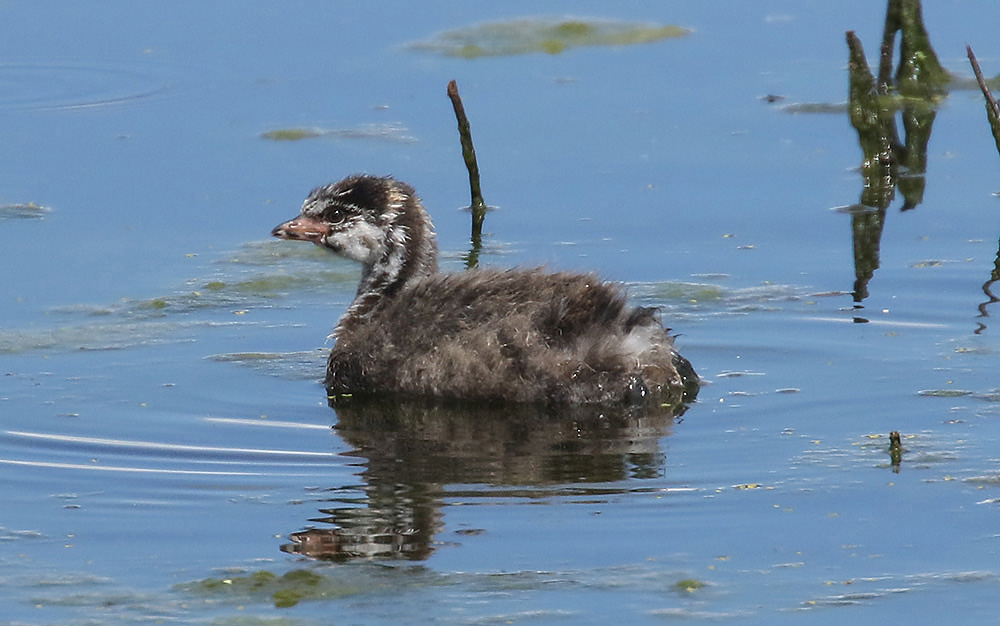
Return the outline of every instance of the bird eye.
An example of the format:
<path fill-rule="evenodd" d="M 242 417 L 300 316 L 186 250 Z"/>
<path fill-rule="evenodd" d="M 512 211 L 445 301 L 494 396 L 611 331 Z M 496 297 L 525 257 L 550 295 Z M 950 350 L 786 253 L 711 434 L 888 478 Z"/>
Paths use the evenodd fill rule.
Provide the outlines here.
<path fill-rule="evenodd" d="M 332 223 L 341 223 L 346 219 L 346 215 L 344 211 L 341 207 L 328 207 L 324 212 L 324 217 L 327 222 Z"/>

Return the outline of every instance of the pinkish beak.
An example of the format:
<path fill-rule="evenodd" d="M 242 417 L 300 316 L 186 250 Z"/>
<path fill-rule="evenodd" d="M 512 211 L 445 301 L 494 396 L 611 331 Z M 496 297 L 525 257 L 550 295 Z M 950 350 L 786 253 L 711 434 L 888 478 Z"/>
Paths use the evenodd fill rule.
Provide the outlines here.
<path fill-rule="evenodd" d="M 322 246 L 323 238 L 329 234 L 329 226 L 321 220 L 314 218 L 301 215 L 291 220 L 283 223 L 277 226 L 272 230 L 271 235 L 283 239 L 308 241 Z"/>

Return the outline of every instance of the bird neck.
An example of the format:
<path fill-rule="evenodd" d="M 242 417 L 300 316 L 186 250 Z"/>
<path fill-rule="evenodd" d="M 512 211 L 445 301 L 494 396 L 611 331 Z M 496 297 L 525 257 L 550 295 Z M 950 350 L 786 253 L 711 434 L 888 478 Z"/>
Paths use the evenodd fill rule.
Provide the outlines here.
<path fill-rule="evenodd" d="M 409 206 L 402 206 L 391 222 L 383 226 L 385 234 L 380 253 L 372 256 L 376 259 L 362 265 L 362 276 L 356 296 L 345 317 L 364 318 L 371 314 L 383 301 L 394 296 L 410 282 L 436 273 L 438 252 L 433 225 L 423 208 L 418 204 L 414 203 Z"/>

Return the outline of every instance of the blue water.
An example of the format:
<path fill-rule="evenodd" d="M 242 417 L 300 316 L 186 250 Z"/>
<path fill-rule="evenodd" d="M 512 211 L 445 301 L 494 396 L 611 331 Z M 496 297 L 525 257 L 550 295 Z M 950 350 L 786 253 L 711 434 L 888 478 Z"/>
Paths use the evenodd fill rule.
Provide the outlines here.
<path fill-rule="evenodd" d="M 885 16 L 878 2 L 769 2 L 756 3 L 507 3 L 503 8 L 466 3 L 6 3 L 0 9 L 0 352 L 0 624 L 231 623 L 284 617 L 302 623 L 660 623 L 667 620 L 767 623 L 941 623 L 961 607 L 964 623 L 991 623 L 998 586 L 997 327 L 979 309 L 997 252 L 1000 163 L 977 90 L 954 89 L 939 109 L 930 143 L 925 201 L 904 214 L 898 197 L 886 213 L 878 267 L 861 310 L 854 309 L 851 216 L 833 209 L 859 201 L 861 150 L 845 114 L 790 114 L 788 103 L 843 103 L 847 93 L 845 30 L 855 29 L 873 60 Z M 324 340 L 355 291 L 358 268 L 292 242 L 267 240 L 272 226 L 294 215 L 309 189 L 353 172 L 390 173 L 416 187 L 435 218 L 447 268 L 459 269 L 468 244 L 467 183 L 445 85 L 456 78 L 472 123 L 488 204 L 485 264 L 594 270 L 627 284 L 636 301 L 657 305 L 707 385 L 682 420 L 649 419 L 603 435 L 580 421 L 521 425 L 469 416 L 435 418 L 416 440 L 383 424 L 351 425 L 327 406 L 321 385 Z M 407 44 L 483 21 L 562 14 L 685 25 L 693 35 L 651 44 L 469 60 L 414 52 Z M 418 558 L 315 561 L 280 551 L 294 532 L 369 519 L 379 524 L 420 527 Z M 973 45 L 988 76 L 999 73 L 990 9 L 950 0 L 927 4 L 923 15 L 937 53 L 950 72 L 969 77 L 964 45 Z M 300 568 L 324 575 L 327 594 L 277 609 L 269 593 L 204 593 L 197 581 Z M 282 143 L 261 138 L 266 131 L 301 127 L 363 133 Z M 887 433 L 900 430 L 905 450 L 898 474 L 891 469 Z M 691 593 L 674 587 L 687 578 L 706 584 Z"/>

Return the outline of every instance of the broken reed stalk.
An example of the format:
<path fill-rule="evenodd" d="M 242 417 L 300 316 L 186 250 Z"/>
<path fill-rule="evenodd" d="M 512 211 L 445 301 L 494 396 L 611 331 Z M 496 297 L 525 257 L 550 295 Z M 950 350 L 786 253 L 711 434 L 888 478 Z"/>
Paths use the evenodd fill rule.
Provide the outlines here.
<path fill-rule="evenodd" d="M 995 98 L 992 94 L 981 70 L 980 66 L 971 46 L 967 45 L 967 54 L 969 59 L 978 83 L 989 105 L 996 111 L 999 107 Z"/>
<path fill-rule="evenodd" d="M 472 229 L 472 238 L 474 249 L 481 242 L 482 228 L 487 208 L 482 196 L 480 182 L 479 170 L 471 134 L 470 125 L 459 94 L 456 81 L 452 80 L 447 87 L 447 92 L 453 106 L 458 123 L 463 156 L 469 175 L 471 198 L 470 208 L 473 216 Z"/>
<path fill-rule="evenodd" d="M 983 94 L 986 100 L 986 108 L 989 121 L 998 152 L 1000 152 L 1000 106 L 991 91 L 983 75 L 978 62 L 970 46 L 967 45 L 967 53 L 978 83 Z"/>

